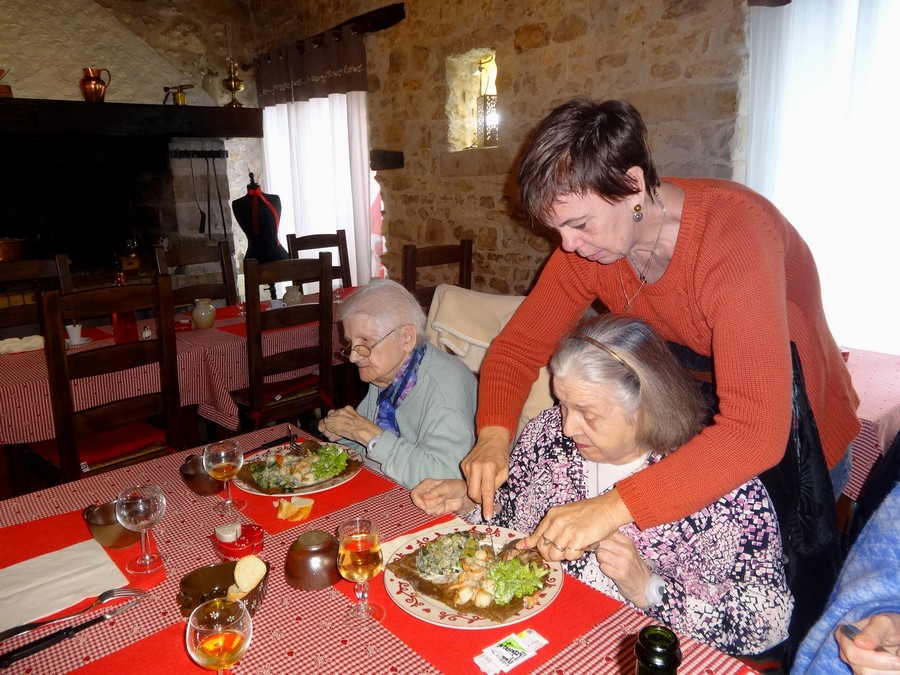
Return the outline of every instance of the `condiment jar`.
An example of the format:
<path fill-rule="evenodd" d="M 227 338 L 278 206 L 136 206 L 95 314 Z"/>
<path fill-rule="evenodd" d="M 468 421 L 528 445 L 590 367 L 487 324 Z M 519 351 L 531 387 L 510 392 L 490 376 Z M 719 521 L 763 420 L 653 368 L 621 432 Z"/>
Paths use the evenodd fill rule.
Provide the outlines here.
<path fill-rule="evenodd" d="M 195 304 L 192 313 L 192 319 L 195 326 L 199 329 L 209 329 L 214 325 L 216 314 L 216 309 L 212 304 L 210 298 L 195 299 Z"/>
<path fill-rule="evenodd" d="M 301 534 L 290 546 L 285 560 L 285 577 L 287 584 L 296 589 L 307 591 L 320 590 L 333 585 L 341 579 L 337 567 L 338 542 L 334 537 L 324 531 L 312 530 Z"/>
<path fill-rule="evenodd" d="M 285 305 L 290 306 L 302 304 L 303 299 L 303 294 L 300 286 L 296 285 L 291 285 L 287 287 L 282 299 Z"/>

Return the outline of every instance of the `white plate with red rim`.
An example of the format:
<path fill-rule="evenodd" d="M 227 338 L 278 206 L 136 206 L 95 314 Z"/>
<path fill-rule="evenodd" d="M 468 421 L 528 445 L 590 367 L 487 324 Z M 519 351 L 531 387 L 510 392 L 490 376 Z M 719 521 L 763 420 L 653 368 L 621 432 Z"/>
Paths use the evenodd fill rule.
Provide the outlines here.
<path fill-rule="evenodd" d="M 311 494 L 324 491 L 342 484 L 350 480 L 358 474 L 362 467 L 363 461 L 361 455 L 351 448 L 334 443 L 346 451 L 349 456 L 348 462 L 355 462 L 355 466 L 349 471 L 345 470 L 336 476 L 308 485 L 300 486 L 291 491 L 287 491 L 272 493 L 263 491 L 237 476 L 233 480 L 233 484 L 248 493 L 271 497 L 287 497 Z M 245 457 L 244 466 L 266 459 L 267 457 L 287 453 L 290 449 L 290 444 L 284 444 L 263 450 L 249 457 Z"/>
<path fill-rule="evenodd" d="M 497 628 L 515 624 L 530 619 L 551 604 L 560 592 L 564 573 L 559 562 L 545 561 L 551 571 L 545 578 L 545 587 L 538 595 L 535 605 L 530 608 L 526 607 L 502 623 L 485 618 L 473 613 L 461 612 L 435 599 L 417 592 L 409 581 L 399 578 L 385 566 L 384 581 L 387 592 L 392 601 L 407 613 L 423 621 L 441 626 L 464 630 L 476 630 Z M 527 535 L 505 528 L 485 525 L 455 524 L 436 525 L 431 531 L 417 534 L 401 544 L 385 565 L 405 555 L 415 554 L 422 545 L 443 535 L 464 531 L 488 533 L 492 536 L 494 549 L 498 552 L 508 541 Z"/>

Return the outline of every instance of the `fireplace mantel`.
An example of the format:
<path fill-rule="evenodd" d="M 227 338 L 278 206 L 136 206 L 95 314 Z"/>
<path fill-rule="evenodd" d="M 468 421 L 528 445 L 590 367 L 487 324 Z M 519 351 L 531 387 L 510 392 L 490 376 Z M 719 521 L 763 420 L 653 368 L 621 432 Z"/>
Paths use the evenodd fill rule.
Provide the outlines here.
<path fill-rule="evenodd" d="M 115 103 L 89 103 L 81 101 L 0 98 L 0 139 L 7 134 L 85 135 L 119 137 L 192 138 L 261 138 L 263 134 L 261 108 L 233 108 Z"/>

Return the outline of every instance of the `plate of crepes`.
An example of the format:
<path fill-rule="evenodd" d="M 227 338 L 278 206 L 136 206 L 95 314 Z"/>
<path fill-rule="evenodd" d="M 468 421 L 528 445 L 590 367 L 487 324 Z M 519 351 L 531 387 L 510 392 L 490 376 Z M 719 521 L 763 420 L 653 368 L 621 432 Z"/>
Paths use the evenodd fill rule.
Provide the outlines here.
<path fill-rule="evenodd" d="M 255 494 L 282 497 L 320 492 L 342 484 L 353 478 L 362 468 L 362 457 L 352 449 L 335 443 L 321 443 L 312 439 L 292 445 L 288 443 L 264 450 L 252 457 L 250 461 L 246 461 L 234 480 L 234 484 L 245 491 Z"/>
<path fill-rule="evenodd" d="M 42 349 L 44 346 L 44 338 L 40 335 L 34 335 L 21 338 L 17 337 L 13 337 L 0 340 L 0 354 L 9 353 L 15 353 L 28 352 Z"/>
<path fill-rule="evenodd" d="M 545 561 L 536 550 L 520 551 L 514 548 L 502 552 L 504 544 L 523 534 L 501 527 L 445 524 L 424 535 L 420 533 L 402 544 L 385 565 L 384 582 L 389 596 L 402 610 L 426 622 L 457 629 L 487 629 L 517 623 L 531 618 L 551 604 L 561 589 L 563 573 L 560 563 Z"/>

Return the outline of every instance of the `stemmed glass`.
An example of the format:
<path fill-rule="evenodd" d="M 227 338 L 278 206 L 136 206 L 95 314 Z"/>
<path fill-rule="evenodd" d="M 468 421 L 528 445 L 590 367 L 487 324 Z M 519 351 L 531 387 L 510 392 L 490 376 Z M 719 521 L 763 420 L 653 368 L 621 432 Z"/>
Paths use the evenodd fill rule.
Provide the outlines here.
<path fill-rule="evenodd" d="M 186 643 L 188 652 L 193 660 L 203 668 L 223 673 L 242 658 L 250 644 L 252 636 L 252 619 L 243 601 L 220 598 L 205 602 L 194 609 L 189 617 L 186 632 Z"/>
<path fill-rule="evenodd" d="M 364 629 L 383 619 L 385 612 L 382 607 L 369 604 L 368 599 L 369 586 L 368 581 L 383 570 L 383 560 L 377 525 L 372 520 L 356 518 L 340 524 L 338 531 L 339 546 L 338 559 L 338 570 L 345 579 L 355 582 L 356 604 L 349 609 L 344 618 L 345 623 L 354 628 Z"/>
<path fill-rule="evenodd" d="M 162 519 L 166 508 L 166 499 L 160 487 L 155 485 L 139 485 L 126 488 L 119 493 L 116 502 L 116 517 L 120 524 L 128 530 L 141 532 L 141 555 L 127 563 L 126 568 L 128 572 L 140 574 L 153 572 L 163 567 L 163 560 L 160 555 L 151 553 L 149 549 L 148 536 L 149 529 Z"/>
<path fill-rule="evenodd" d="M 343 283 L 342 279 L 332 279 L 332 297 L 334 303 L 338 303 L 343 299 L 344 295 L 344 290 Z"/>
<path fill-rule="evenodd" d="M 225 501 L 215 503 L 212 510 L 219 515 L 230 516 L 236 511 L 243 510 L 246 506 L 246 501 L 232 498 L 231 487 L 231 479 L 241 470 L 243 463 L 243 452 L 235 439 L 226 439 L 209 445 L 203 450 L 202 460 L 204 469 L 212 478 L 225 482 Z"/>

